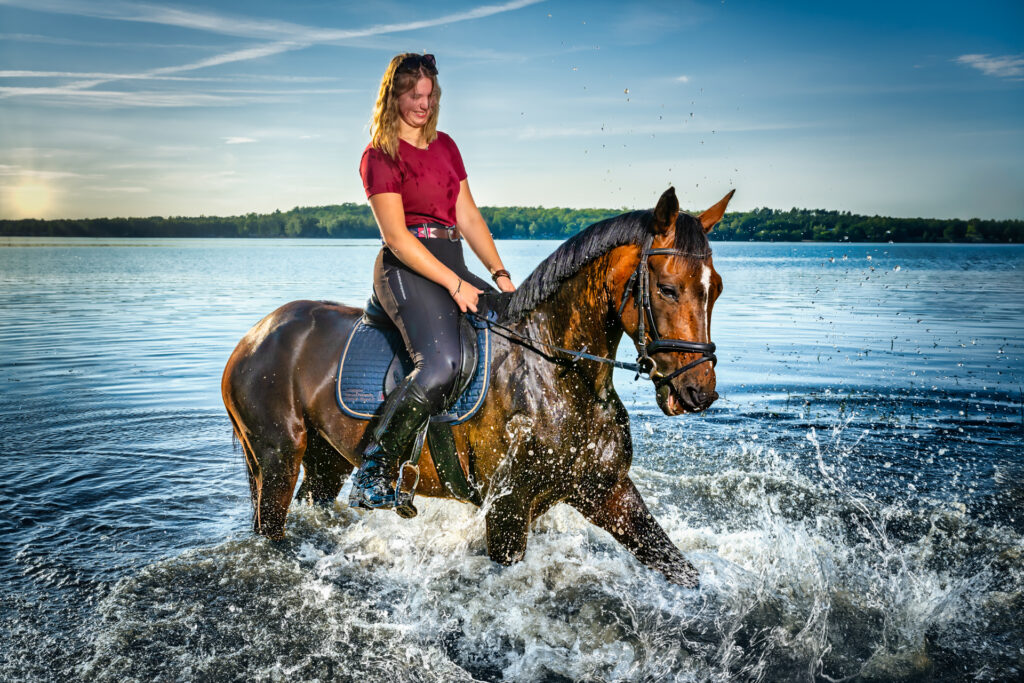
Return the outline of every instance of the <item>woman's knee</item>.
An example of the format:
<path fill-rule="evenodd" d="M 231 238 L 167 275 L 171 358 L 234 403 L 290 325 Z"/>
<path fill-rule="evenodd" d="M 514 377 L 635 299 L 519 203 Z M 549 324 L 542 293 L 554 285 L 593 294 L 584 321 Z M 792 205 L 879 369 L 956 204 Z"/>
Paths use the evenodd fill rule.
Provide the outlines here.
<path fill-rule="evenodd" d="M 457 380 L 460 366 L 460 359 L 458 355 L 446 354 L 433 355 L 416 370 L 416 381 L 423 389 L 435 410 L 439 411 L 445 409 L 449 400 L 453 398 L 450 394 Z"/>

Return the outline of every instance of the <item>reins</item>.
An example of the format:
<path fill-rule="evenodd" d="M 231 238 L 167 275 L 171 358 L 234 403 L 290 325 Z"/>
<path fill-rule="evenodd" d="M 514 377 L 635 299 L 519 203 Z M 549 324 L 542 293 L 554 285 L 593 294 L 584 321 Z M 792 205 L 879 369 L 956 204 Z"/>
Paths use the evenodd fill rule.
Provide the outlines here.
<path fill-rule="evenodd" d="M 637 362 L 632 363 L 588 353 L 584 350 L 571 350 L 521 334 L 489 318 L 485 318 L 471 312 L 467 314 L 502 337 L 534 352 L 550 362 L 567 367 L 573 367 L 581 358 L 636 372 L 634 380 L 642 376 L 653 381 L 659 388 L 680 374 L 707 361 L 717 364 L 716 344 L 661 337 L 658 333 L 652 309 L 648 260 L 652 255 L 697 256 L 705 257 L 709 254 L 696 255 L 669 248 L 652 249 L 653 235 L 649 235 L 645 241 L 637 267 L 627 281 L 617 313 L 621 317 L 631 293 L 636 303 L 638 319 L 637 333 L 639 352 Z M 658 352 L 700 353 L 702 357 L 675 370 L 668 375 L 655 379 L 650 375 L 656 365 L 650 355 Z M 538 346 L 569 356 L 568 358 L 543 352 Z M 647 342 L 646 322 L 650 324 L 651 343 Z"/>

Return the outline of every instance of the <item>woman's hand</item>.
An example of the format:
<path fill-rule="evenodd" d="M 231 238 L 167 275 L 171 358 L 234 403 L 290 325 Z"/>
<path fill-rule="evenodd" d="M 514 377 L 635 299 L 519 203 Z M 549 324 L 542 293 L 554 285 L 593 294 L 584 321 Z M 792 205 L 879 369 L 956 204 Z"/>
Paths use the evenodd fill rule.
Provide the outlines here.
<path fill-rule="evenodd" d="M 476 314 L 479 295 L 484 292 L 465 281 L 459 278 L 457 286 L 448 291 L 461 310 L 464 314 L 468 310 Z"/>
<path fill-rule="evenodd" d="M 502 275 L 498 277 L 495 281 L 496 285 L 501 292 L 513 292 L 516 288 L 512 282 L 510 277 Z"/>

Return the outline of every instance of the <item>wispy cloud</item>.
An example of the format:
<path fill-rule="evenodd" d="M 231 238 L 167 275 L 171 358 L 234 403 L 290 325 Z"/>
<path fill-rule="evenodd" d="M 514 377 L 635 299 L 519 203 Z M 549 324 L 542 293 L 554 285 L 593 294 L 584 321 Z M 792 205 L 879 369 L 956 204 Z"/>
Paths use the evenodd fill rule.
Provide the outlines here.
<path fill-rule="evenodd" d="M 14 6 L 36 11 L 94 17 L 112 20 L 153 23 L 188 28 L 233 36 L 255 38 L 275 38 L 274 42 L 231 51 L 189 63 L 157 68 L 134 74 L 113 74 L 66 84 L 57 88 L 42 89 L 26 88 L 0 88 L 0 98 L 39 95 L 57 96 L 64 94 L 73 95 L 113 81 L 128 79 L 135 80 L 197 70 L 225 64 L 262 58 L 319 44 L 342 44 L 349 40 L 391 33 L 409 31 L 481 18 L 526 7 L 544 0 L 514 0 L 501 4 L 483 6 L 430 19 L 408 22 L 376 25 L 360 29 L 324 29 L 275 20 L 263 20 L 184 10 L 153 5 L 106 1 L 102 3 L 64 0 L 0 0 L 0 5 Z M 183 106 L 162 104 L 155 94 L 142 98 L 120 96 L 111 101 L 111 106 Z"/>
<path fill-rule="evenodd" d="M 608 137 L 640 135 L 669 135 L 683 133 L 694 134 L 737 133 L 797 130 L 817 127 L 816 123 L 759 123 L 749 124 L 741 122 L 730 123 L 726 122 L 685 121 L 678 123 L 667 123 L 627 126 L 615 126 L 596 123 L 588 127 L 570 127 L 566 126 L 544 127 L 526 127 L 516 132 L 516 137 L 521 140 L 536 140 L 562 138 Z M 476 131 L 477 134 L 495 134 L 499 131 Z"/>
<path fill-rule="evenodd" d="M 307 76 L 272 74 L 253 74 L 217 77 L 211 76 L 177 76 L 144 74 L 125 74 L 109 72 L 43 71 L 33 70 L 0 70 L 0 78 L 47 78 L 133 80 L 140 80 L 237 83 L 262 81 L 296 83 L 315 83 L 341 80 L 334 76 Z"/>
<path fill-rule="evenodd" d="M 293 101 L 293 92 L 285 90 L 274 94 L 238 94 L 182 93 L 147 91 L 138 91 L 130 92 L 111 90 L 95 90 L 65 86 L 48 88 L 43 87 L 33 88 L 0 87 L 0 98 L 15 96 L 34 96 L 43 101 L 74 106 L 86 106 L 98 108 L 137 107 L 185 107 L 236 106 L 246 104 L 288 102 Z"/>
<path fill-rule="evenodd" d="M 96 192 L 111 193 L 123 193 L 134 194 L 147 193 L 151 192 L 151 189 L 147 187 L 137 186 L 90 186 L 83 188 L 83 190 Z"/>
<path fill-rule="evenodd" d="M 221 48 L 211 45 L 174 43 L 129 42 L 92 41 L 34 34 L 12 33 L 0 33 L 0 40 L 48 44 L 102 48 L 123 48 L 152 50 L 153 49 L 181 49 L 214 50 Z M 0 0 L 0 5 L 10 4 Z"/>
<path fill-rule="evenodd" d="M 0 164 L 0 177 L 10 177 L 33 178 L 45 180 L 49 180 L 62 178 L 83 177 L 91 177 L 86 175 L 67 171 L 50 171 L 26 168 L 16 165 Z"/>
<path fill-rule="evenodd" d="M 691 79 L 690 76 L 686 75 L 681 75 L 673 79 L 677 82 L 684 83 L 689 83 Z"/>
<path fill-rule="evenodd" d="M 987 75 L 1001 78 L 1024 79 L 1024 55 L 991 56 L 987 54 L 966 54 L 958 57 L 954 61 L 974 68 Z"/>
<path fill-rule="evenodd" d="M 225 144 L 240 144 L 253 143 L 258 141 L 257 139 L 248 137 L 236 136 L 230 137 L 224 137 Z"/>
<path fill-rule="evenodd" d="M 278 20 L 265 20 L 205 12 L 192 11 L 149 4 L 137 4 L 107 0 L 100 2 L 61 0 L 0 0 L 0 5 L 14 6 L 35 11 L 83 16 L 112 20 L 161 24 L 239 37 L 257 38 L 315 43 L 323 43 L 418 29 L 486 17 L 536 4 L 544 0 L 513 0 L 500 4 L 486 5 L 432 19 L 388 24 L 381 24 L 359 29 L 338 29 L 311 27 Z"/>

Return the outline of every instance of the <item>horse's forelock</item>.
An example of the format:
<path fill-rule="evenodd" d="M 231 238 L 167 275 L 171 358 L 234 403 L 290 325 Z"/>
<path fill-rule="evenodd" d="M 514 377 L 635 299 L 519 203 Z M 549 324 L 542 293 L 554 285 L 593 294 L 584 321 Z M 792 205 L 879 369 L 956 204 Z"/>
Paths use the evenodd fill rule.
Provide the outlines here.
<path fill-rule="evenodd" d="M 698 218 L 688 213 L 680 212 L 676 222 L 673 246 L 682 256 L 700 260 L 708 258 L 711 254 L 711 247 L 703 226 Z"/>

